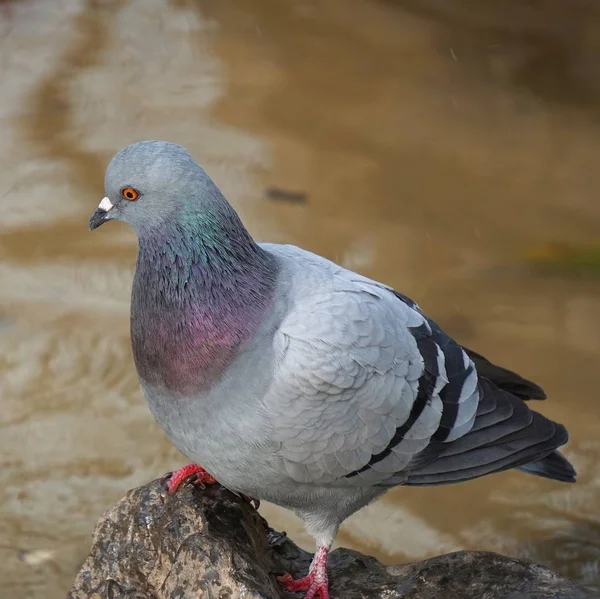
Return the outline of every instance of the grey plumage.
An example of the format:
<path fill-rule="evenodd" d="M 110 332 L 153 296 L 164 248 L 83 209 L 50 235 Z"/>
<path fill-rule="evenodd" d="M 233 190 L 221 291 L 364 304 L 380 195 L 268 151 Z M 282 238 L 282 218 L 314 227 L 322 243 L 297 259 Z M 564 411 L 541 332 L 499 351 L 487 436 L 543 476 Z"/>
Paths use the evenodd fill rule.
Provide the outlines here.
<path fill-rule="evenodd" d="M 394 485 L 448 484 L 516 467 L 533 474 L 566 481 L 574 480 L 575 470 L 555 449 L 568 441 L 565 428 L 530 410 L 524 400 L 545 398 L 540 387 L 496 365 L 451 339 L 409 299 L 387 286 L 357 274 L 316 255 L 293 246 L 254 243 L 216 187 L 182 148 L 159 141 L 131 146 L 113 160 L 107 174 L 107 192 L 116 217 L 132 223 L 140 238 L 138 269 L 147 273 L 134 284 L 132 335 L 142 388 L 155 418 L 179 450 L 233 490 L 296 510 L 320 546 L 330 547 L 340 522 Z M 145 327 L 154 326 L 143 312 L 150 309 L 170 315 L 152 334 L 164 335 L 153 345 Z M 117 191 L 133 183 L 140 187 L 141 200 L 125 206 Z M 176 350 L 176 362 L 160 362 L 163 343 Z M 147 374 L 159 361 L 164 374 L 157 378 Z M 179 369 L 179 361 L 186 366 L 170 378 L 169 369 Z"/>

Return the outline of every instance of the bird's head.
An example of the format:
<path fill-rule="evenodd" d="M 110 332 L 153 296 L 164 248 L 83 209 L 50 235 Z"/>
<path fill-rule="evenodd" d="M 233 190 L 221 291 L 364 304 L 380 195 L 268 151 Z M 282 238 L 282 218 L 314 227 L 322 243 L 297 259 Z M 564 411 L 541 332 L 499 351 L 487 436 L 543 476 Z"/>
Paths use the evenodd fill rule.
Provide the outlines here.
<path fill-rule="evenodd" d="M 206 173 L 194 160 L 186 149 L 178 145 L 161 141 L 144 141 L 127 146 L 114 156 L 107 167 L 105 178 L 105 196 L 89 220 L 89 229 L 93 230 L 109 220 L 121 220 L 128 223 L 139 236 L 163 227 L 184 209 L 199 210 L 212 198 L 220 194 Z"/>

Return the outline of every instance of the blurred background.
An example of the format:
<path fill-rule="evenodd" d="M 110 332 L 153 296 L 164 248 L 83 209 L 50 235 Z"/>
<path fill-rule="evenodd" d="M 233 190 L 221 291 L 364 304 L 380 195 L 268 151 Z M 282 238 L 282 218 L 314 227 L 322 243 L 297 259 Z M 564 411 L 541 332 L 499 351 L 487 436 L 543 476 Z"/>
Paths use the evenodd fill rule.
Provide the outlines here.
<path fill-rule="evenodd" d="M 22 0 L 0 5 L 0 596 L 7 599 L 64 597 L 87 552 L 96 518 L 127 491 L 185 463 L 152 420 L 139 390 L 129 345 L 129 294 L 137 247 L 132 231 L 119 223 L 88 234 L 87 219 L 103 195 L 103 170 L 115 150 L 136 140 L 158 138 L 186 145 L 219 184 L 257 239 L 297 244 L 396 287 L 413 298 L 456 339 L 544 386 L 551 399 L 536 408 L 568 426 L 572 439 L 565 452 L 580 472 L 578 485 L 568 486 L 510 472 L 444 488 L 397 489 L 346 522 L 337 542 L 394 563 L 465 548 L 492 550 L 541 562 L 591 587 L 600 587 L 600 397 L 600 7 L 590 0 L 193 0 Z M 260 511 L 309 550 L 313 545 L 294 516 L 266 504 Z"/>

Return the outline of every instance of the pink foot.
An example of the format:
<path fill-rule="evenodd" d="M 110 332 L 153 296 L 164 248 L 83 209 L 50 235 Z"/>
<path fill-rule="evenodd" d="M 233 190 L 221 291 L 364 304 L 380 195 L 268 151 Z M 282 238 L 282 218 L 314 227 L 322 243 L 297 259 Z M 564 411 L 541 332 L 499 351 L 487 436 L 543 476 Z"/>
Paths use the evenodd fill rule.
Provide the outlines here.
<path fill-rule="evenodd" d="M 279 582 L 283 584 L 288 591 L 307 591 L 305 595 L 304 599 L 314 599 L 318 597 L 321 599 L 330 599 L 328 586 L 327 565 L 328 551 L 326 547 L 319 547 L 311 570 L 307 576 L 300 579 L 293 579 L 290 574 L 286 574 L 278 578 Z"/>
<path fill-rule="evenodd" d="M 195 484 L 215 484 L 217 481 L 201 467 L 195 464 L 189 464 L 184 466 L 171 474 L 166 482 L 169 493 L 174 493 L 186 480 L 195 475 L 195 479 L 191 481 Z"/>
<path fill-rule="evenodd" d="M 173 493 L 183 484 L 188 481 L 194 484 L 205 485 L 211 485 L 217 483 L 216 479 L 208 473 L 200 466 L 196 464 L 189 464 L 185 466 L 165 477 L 167 488 L 169 493 Z M 260 501 L 239 493 L 240 497 L 258 509 L 260 505 Z"/>

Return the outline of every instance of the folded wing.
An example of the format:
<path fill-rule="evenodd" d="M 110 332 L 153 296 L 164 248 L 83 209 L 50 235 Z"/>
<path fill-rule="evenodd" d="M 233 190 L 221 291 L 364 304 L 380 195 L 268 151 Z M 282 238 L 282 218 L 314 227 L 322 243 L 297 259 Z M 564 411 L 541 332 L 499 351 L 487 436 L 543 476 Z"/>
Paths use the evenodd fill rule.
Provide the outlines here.
<path fill-rule="evenodd" d="M 569 481 L 575 475 L 571 467 L 554 449 L 568 440 L 565 428 L 528 409 L 524 397 L 544 398 L 543 390 L 510 371 L 494 366 L 488 360 L 453 341 L 408 298 L 374 282 L 326 262 L 330 271 L 319 285 L 313 276 L 303 293 L 296 292 L 294 302 L 274 339 L 279 357 L 271 388 L 264 402 L 272 420 L 273 440 L 282 468 L 297 482 L 320 485 L 353 486 L 412 484 L 439 484 L 464 480 L 518 466 L 533 474 Z"/>

